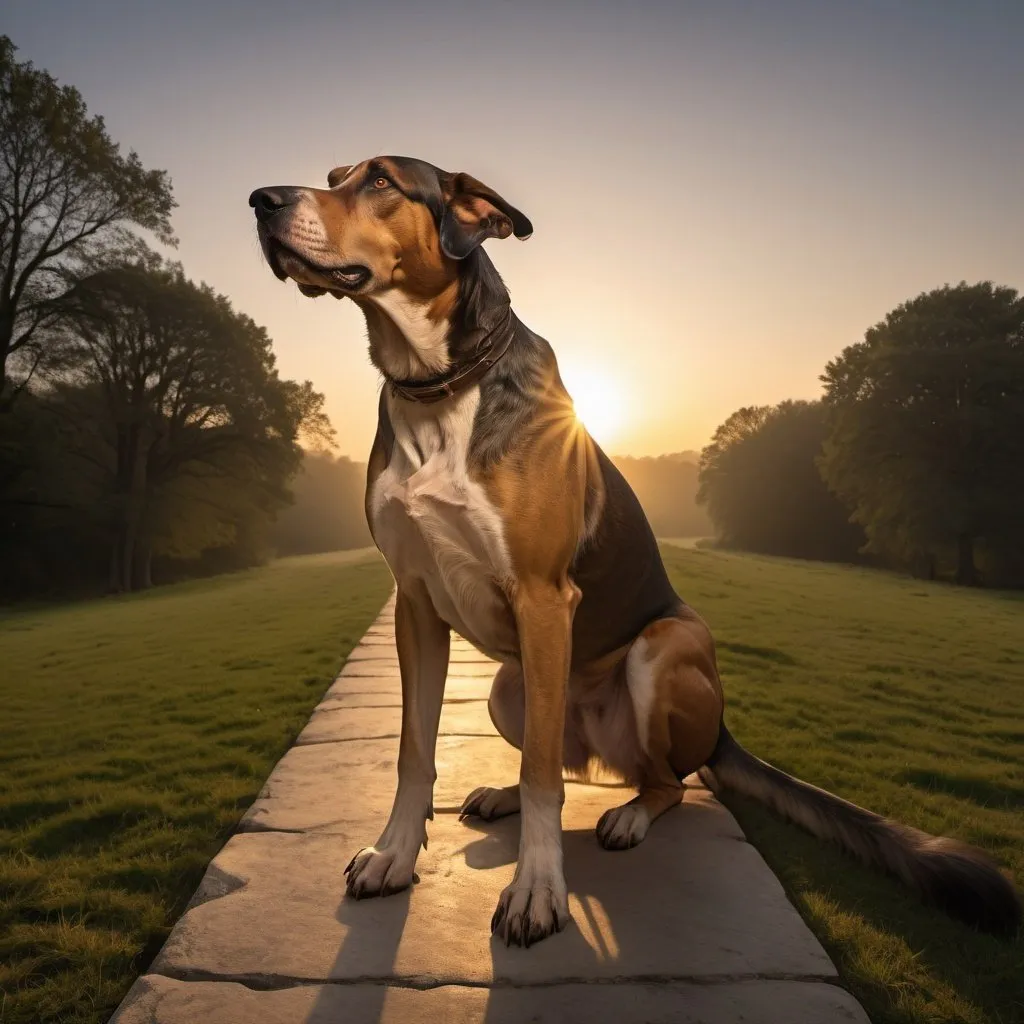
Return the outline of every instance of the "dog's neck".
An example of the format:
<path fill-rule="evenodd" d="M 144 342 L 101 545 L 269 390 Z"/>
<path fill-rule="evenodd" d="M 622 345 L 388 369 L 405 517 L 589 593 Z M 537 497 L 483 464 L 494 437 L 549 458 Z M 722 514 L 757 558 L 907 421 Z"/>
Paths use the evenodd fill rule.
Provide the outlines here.
<path fill-rule="evenodd" d="M 359 303 L 366 318 L 371 361 L 390 382 L 416 382 L 440 379 L 450 372 L 455 372 L 492 352 L 500 352 L 507 346 L 513 326 L 509 294 L 496 269 L 482 249 L 478 248 L 459 264 L 459 278 L 440 295 L 424 300 L 415 300 L 398 289 L 393 289 Z"/>

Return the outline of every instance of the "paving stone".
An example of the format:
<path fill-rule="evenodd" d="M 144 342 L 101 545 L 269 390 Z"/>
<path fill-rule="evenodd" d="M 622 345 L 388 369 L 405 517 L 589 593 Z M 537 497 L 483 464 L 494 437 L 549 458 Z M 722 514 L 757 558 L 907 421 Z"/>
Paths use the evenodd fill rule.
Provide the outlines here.
<path fill-rule="evenodd" d="M 499 667 L 499 663 L 490 661 L 484 662 L 479 661 L 471 662 L 451 661 L 448 668 L 448 678 L 459 677 L 479 677 L 483 679 L 492 680 Z"/>
<path fill-rule="evenodd" d="M 342 869 L 357 849 L 376 836 L 335 826 L 339 834 L 244 834 L 233 837 L 214 861 L 194 904 L 181 919 L 153 966 L 153 972 L 178 977 L 213 975 L 262 987 L 302 981 L 398 981 L 404 984 L 546 984 L 601 979 L 743 979 L 763 975 L 816 979 L 835 977 L 834 968 L 757 852 L 745 842 L 729 812 L 708 796 L 698 794 L 664 816 L 638 848 L 613 854 L 599 847 L 592 829 L 601 810 L 620 796 L 591 787 L 569 787 L 563 817 L 566 874 L 573 924 L 535 950 L 509 949 L 490 937 L 489 922 L 500 891 L 511 879 L 518 847 L 518 816 L 491 823 L 460 823 L 454 814 L 438 814 L 429 827 L 429 848 L 421 853 L 417 868 L 421 881 L 407 892 L 383 899 L 355 900 L 345 897 Z M 301 753 L 347 750 L 355 744 L 329 744 L 296 749 Z M 471 745 L 490 741 L 461 741 L 460 762 L 474 763 Z"/>
<path fill-rule="evenodd" d="M 350 706 L 401 704 L 401 684 L 397 674 L 387 675 L 378 672 L 374 674 L 339 676 L 322 698 L 321 707 L 335 703 L 340 703 Z M 458 676 L 447 678 L 444 701 L 473 700 L 488 700 L 492 677 L 465 677 Z M 351 700 L 354 695 L 375 695 L 379 700 Z"/>
<path fill-rule="evenodd" d="M 336 692 L 330 696 L 326 696 L 321 703 L 317 706 L 316 711 L 343 707 L 401 707 L 401 696 L 397 686 L 387 691 L 375 692 Z"/>
<path fill-rule="evenodd" d="M 444 701 L 461 700 L 488 700 L 493 680 L 493 674 L 482 676 L 465 676 L 449 674 L 446 681 Z"/>
<path fill-rule="evenodd" d="M 866 1014 L 847 992 L 832 984 L 779 981 L 726 982 L 718 984 L 665 983 L 656 985 L 619 982 L 613 985 L 568 984 L 531 988 L 503 987 L 490 990 L 449 985 L 427 990 L 357 984 L 295 987 L 279 991 L 257 991 L 232 983 L 178 981 L 149 974 L 138 981 L 112 1024 L 255 1024 L 421 1024 L 430 1020 L 447 1024 L 631 1024 L 819 1024 L 869 1024 Z"/>
<path fill-rule="evenodd" d="M 296 744 L 347 741 L 363 738 L 394 737 L 399 735 L 401 724 L 401 708 L 398 704 L 388 707 L 364 707 L 328 706 L 315 712 L 296 740 Z M 481 701 L 447 703 L 443 708 L 439 731 L 440 735 L 475 735 L 495 737 L 497 733 L 488 713 L 486 703 Z"/>
<path fill-rule="evenodd" d="M 401 707 L 401 696 L 397 688 L 390 692 L 372 692 L 336 693 L 329 698 L 325 698 L 315 710 L 323 710 L 342 707 Z M 471 696 L 460 698 L 446 697 L 445 703 L 472 702 L 486 704 L 486 693 L 474 692 Z"/>
<path fill-rule="evenodd" d="M 401 684 L 396 675 L 380 673 L 374 675 L 338 677 L 325 693 L 317 709 L 334 704 L 352 705 L 349 698 L 355 695 L 374 695 L 394 700 L 382 700 L 381 705 L 386 706 L 393 704 L 401 706 Z"/>
<path fill-rule="evenodd" d="M 357 827 L 360 847 L 375 841 L 390 811 L 397 779 L 398 738 L 293 746 L 278 763 L 239 827 L 244 831 L 273 829 L 347 833 Z M 500 738 L 440 736 L 435 754 L 438 777 L 434 792 L 435 809 L 458 807 L 471 790 L 481 785 L 508 785 L 518 780 L 521 754 Z"/>
<path fill-rule="evenodd" d="M 346 663 L 365 661 L 391 661 L 397 669 L 397 653 L 394 643 L 367 643 L 363 641 L 352 650 L 347 659 Z M 489 671 L 492 676 L 497 669 L 499 664 L 475 649 L 462 647 L 454 648 L 450 652 L 449 664 L 458 663 L 481 664 L 490 666 Z M 383 640 L 386 638 L 380 637 L 373 640 Z"/>
<path fill-rule="evenodd" d="M 573 924 L 532 950 L 507 949 L 489 936 L 489 920 L 499 893 L 511 878 L 518 849 L 519 816 L 493 823 L 459 822 L 456 812 L 464 796 L 478 785 L 506 785 L 517 779 L 521 754 L 495 735 L 485 703 L 496 666 L 455 634 L 438 741 L 434 820 L 428 824 L 429 848 L 419 856 L 417 886 L 392 898 L 354 901 L 344 897 L 344 866 L 358 849 L 378 838 L 395 793 L 402 695 L 394 647 L 393 597 L 352 654 L 293 747 L 278 764 L 235 835 L 210 865 L 195 896 L 150 970 L 132 989 L 113 1021 L 117 1024 L 352 1024 L 560 1022 L 682 1024 L 869 1024 L 854 998 L 834 984 L 835 968 L 787 900 L 779 884 L 726 809 L 691 776 L 684 803 L 656 822 L 644 843 L 629 852 L 609 853 L 599 848 L 592 829 L 605 809 L 626 802 L 634 793 L 603 774 L 591 784 L 567 783 L 563 817 L 566 870 Z"/>
<path fill-rule="evenodd" d="M 485 664 L 489 666 L 492 674 L 498 669 L 499 663 L 489 658 L 481 652 L 473 648 L 467 649 L 453 647 L 450 652 L 450 663 L 466 663 Z"/>
<path fill-rule="evenodd" d="M 397 658 L 393 653 L 385 657 L 365 660 L 349 660 L 342 667 L 337 678 L 341 679 L 351 677 L 383 676 L 389 678 L 397 684 L 399 680 L 399 664 Z"/>
<path fill-rule="evenodd" d="M 394 676 L 396 682 L 399 677 L 399 664 L 396 656 L 384 658 L 373 658 L 350 660 L 345 663 L 340 672 L 338 678 L 342 678 L 388 674 Z M 492 680 L 499 666 L 494 662 L 450 662 L 448 668 L 448 678 L 464 678 L 471 677 Z"/>
<path fill-rule="evenodd" d="M 371 645 L 362 642 L 350 652 L 345 664 L 357 661 L 384 661 L 397 665 L 397 657 L 396 650 L 393 643 L 387 646 Z"/>
<path fill-rule="evenodd" d="M 365 662 L 358 665 L 359 671 L 339 674 L 326 692 L 325 697 L 354 692 L 378 692 L 401 693 L 401 682 L 397 667 L 383 666 L 373 662 Z M 353 664 L 345 668 L 356 668 Z"/>

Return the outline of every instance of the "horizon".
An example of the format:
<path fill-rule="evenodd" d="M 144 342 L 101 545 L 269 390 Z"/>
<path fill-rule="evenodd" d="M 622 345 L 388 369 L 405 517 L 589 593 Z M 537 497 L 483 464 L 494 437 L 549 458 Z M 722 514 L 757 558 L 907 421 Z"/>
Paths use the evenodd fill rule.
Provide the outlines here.
<path fill-rule="evenodd" d="M 790 0 L 767 9 L 754 3 L 650 4 L 629 12 L 609 3 L 540 5 L 446 0 L 427 13 L 412 4 L 339 13 L 336 4 L 315 0 L 294 11 L 263 3 L 182 4 L 142 9 L 126 0 L 17 4 L 4 25 L 19 54 L 78 90 L 125 150 L 135 149 L 146 166 L 168 170 L 179 205 L 172 219 L 181 246 L 166 253 L 269 330 L 282 376 L 311 380 L 325 395 L 342 455 L 365 462 L 375 428 L 379 377 L 368 361 L 361 315 L 351 303 L 307 299 L 273 279 L 259 252 L 247 196 L 253 187 L 278 183 L 324 185 L 329 168 L 387 152 L 416 156 L 483 179 L 533 219 L 532 240 L 486 244 L 524 322 L 551 342 L 584 421 L 610 455 L 641 457 L 701 450 L 719 424 L 741 406 L 820 397 L 823 366 L 897 305 L 921 292 L 962 280 L 1024 285 L 1023 131 L 1024 72 L 1014 45 L 1024 27 L 1024 7 L 1000 0 L 975 5 L 870 2 L 849 10 Z"/>

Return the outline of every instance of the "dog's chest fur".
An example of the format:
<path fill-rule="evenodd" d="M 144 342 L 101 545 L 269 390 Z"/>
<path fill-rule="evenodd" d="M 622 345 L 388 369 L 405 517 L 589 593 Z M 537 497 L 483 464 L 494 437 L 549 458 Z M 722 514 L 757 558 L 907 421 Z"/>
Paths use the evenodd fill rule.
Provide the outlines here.
<path fill-rule="evenodd" d="M 423 406 L 386 395 L 386 409 L 394 437 L 388 465 L 370 484 L 368 511 L 373 535 L 399 583 L 422 580 L 439 615 L 466 639 L 491 656 L 500 657 L 517 649 L 514 624 L 500 581 L 508 577 L 510 569 L 502 519 L 483 488 L 470 477 L 467 460 L 474 419 L 479 401 L 479 388 L 475 387 L 443 403 Z"/>

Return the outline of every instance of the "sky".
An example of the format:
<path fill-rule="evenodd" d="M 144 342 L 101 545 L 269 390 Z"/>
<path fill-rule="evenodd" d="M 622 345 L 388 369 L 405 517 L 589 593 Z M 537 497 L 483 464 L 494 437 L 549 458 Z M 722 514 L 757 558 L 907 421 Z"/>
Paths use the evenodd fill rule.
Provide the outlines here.
<path fill-rule="evenodd" d="M 1024 289 L 1024 7 L 1022 0 L 673 0 L 358 2 L 230 0 L 6 0 L 1 27 L 27 59 L 77 88 L 122 146 L 170 174 L 179 206 L 172 217 L 187 274 L 210 283 L 271 332 L 283 376 L 311 380 L 325 395 L 342 453 L 364 461 L 374 436 L 379 376 L 369 363 L 361 314 L 349 301 L 309 300 L 273 277 L 260 256 L 247 196 L 254 187 L 275 184 L 325 185 L 328 169 L 383 153 L 418 157 L 487 182 L 534 221 L 534 237 L 487 242 L 521 320 L 551 342 L 582 417 L 607 451 L 649 456 L 703 446 L 721 421 L 740 406 L 819 396 L 823 366 L 901 301 L 944 284 L 989 279 Z"/>

